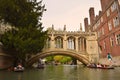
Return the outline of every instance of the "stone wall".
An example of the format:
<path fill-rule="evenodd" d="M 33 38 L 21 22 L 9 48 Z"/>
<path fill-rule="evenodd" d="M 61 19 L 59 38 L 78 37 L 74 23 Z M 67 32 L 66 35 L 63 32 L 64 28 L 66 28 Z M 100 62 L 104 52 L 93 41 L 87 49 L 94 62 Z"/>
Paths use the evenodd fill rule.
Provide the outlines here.
<path fill-rule="evenodd" d="M 9 55 L 5 54 L 3 50 L 2 49 L 2 43 L 0 43 L 0 69 L 4 69 L 10 67 L 13 63 L 13 58 Z"/>
<path fill-rule="evenodd" d="M 0 69 L 5 69 L 11 66 L 12 66 L 13 62 L 12 64 L 13 61 L 11 60 L 13 59 L 7 56 L 0 56 Z"/>

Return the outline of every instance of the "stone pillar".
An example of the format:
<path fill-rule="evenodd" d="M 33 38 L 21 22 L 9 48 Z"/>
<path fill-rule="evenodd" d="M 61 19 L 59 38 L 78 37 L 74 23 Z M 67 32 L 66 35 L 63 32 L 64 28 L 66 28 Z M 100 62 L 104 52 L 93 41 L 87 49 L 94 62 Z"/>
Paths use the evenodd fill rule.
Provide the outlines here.
<path fill-rule="evenodd" d="M 51 39 L 51 44 L 50 48 L 53 49 L 55 48 L 55 43 L 54 34 L 52 34 Z"/>
<path fill-rule="evenodd" d="M 64 35 L 63 44 L 63 49 L 66 50 L 67 48 L 67 39 L 66 35 Z"/>
<path fill-rule="evenodd" d="M 82 40 L 83 46 L 82 44 L 83 50 L 84 51 L 85 50 L 84 47 L 85 43 L 84 45 L 84 37 Z"/>
<path fill-rule="evenodd" d="M 80 37 L 78 40 L 78 51 L 80 51 Z"/>
<path fill-rule="evenodd" d="M 80 37 L 80 51 L 82 51 L 82 41 Z"/>
<path fill-rule="evenodd" d="M 78 51 L 78 38 L 77 36 L 75 41 L 76 51 Z"/>

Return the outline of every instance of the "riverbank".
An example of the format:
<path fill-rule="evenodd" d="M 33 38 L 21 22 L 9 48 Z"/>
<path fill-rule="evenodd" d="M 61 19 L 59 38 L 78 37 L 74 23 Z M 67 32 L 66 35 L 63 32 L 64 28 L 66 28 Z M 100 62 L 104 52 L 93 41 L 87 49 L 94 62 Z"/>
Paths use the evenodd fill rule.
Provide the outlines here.
<path fill-rule="evenodd" d="M 120 67 L 120 56 L 116 57 L 113 57 L 112 59 L 112 65 L 118 67 Z M 110 65 L 111 63 L 107 58 L 101 58 L 99 61 L 99 63 L 103 64 Z"/>

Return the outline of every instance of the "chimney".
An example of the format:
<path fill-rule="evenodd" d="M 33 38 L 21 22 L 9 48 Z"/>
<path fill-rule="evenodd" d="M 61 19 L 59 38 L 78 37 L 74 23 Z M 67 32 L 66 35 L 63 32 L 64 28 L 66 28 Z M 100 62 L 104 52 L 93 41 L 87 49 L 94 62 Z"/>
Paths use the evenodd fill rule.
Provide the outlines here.
<path fill-rule="evenodd" d="M 80 23 L 80 31 L 82 31 L 82 23 Z"/>
<path fill-rule="evenodd" d="M 54 30 L 54 25 L 52 23 L 52 30 Z"/>
<path fill-rule="evenodd" d="M 95 16 L 94 9 L 92 6 L 89 10 L 90 23 L 91 24 L 93 24 Z"/>
<path fill-rule="evenodd" d="M 99 11 L 99 17 L 102 13 L 102 11 Z"/>
<path fill-rule="evenodd" d="M 84 18 L 84 21 L 85 31 L 88 31 L 88 18 Z"/>
<path fill-rule="evenodd" d="M 64 31 L 66 31 L 66 25 L 64 25 Z"/>

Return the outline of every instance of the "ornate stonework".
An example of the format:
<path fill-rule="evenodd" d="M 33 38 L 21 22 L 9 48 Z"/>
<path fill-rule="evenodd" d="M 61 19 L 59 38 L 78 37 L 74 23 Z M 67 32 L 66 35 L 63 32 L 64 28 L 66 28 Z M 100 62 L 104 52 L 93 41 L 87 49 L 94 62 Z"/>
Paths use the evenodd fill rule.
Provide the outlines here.
<path fill-rule="evenodd" d="M 36 62 L 37 58 L 42 57 L 45 55 L 45 56 L 52 54 L 50 55 L 55 54 L 63 54 L 74 57 L 79 60 L 85 64 L 89 63 L 87 62 L 86 61 L 86 57 L 89 61 L 90 62 L 98 62 L 99 57 L 98 50 L 97 36 L 95 32 L 86 32 L 79 30 L 81 31 L 66 31 L 66 27 L 65 25 L 63 30 L 54 30 L 54 26 L 51 27 L 53 28 L 48 28 L 48 32 L 49 38 L 47 39 L 45 49 L 44 47 L 43 52 L 39 53 L 38 54 L 33 56 L 31 59 L 31 60 L 29 58 L 29 61 L 31 61 L 32 62 L 28 62 L 28 63 L 32 64 L 34 61 L 35 60 Z M 80 56 L 76 58 L 77 55 L 78 55 Z M 71 51 L 73 52 L 70 52 Z M 33 59 L 33 62 L 32 60 Z"/>
<path fill-rule="evenodd" d="M 59 48 L 66 50 L 69 49 L 74 50 L 81 53 L 82 51 L 84 55 L 85 54 L 89 55 L 89 59 L 92 61 L 94 61 L 98 60 L 99 57 L 98 52 L 98 47 L 97 38 L 97 34 L 94 32 L 87 32 L 81 31 L 82 29 L 79 31 L 66 31 L 64 27 L 64 30 L 54 30 L 54 27 L 48 29 L 48 33 L 50 40 L 50 48 L 52 49 L 56 49 L 56 47 Z M 56 39 L 59 37 L 60 37 L 63 47 L 57 47 L 55 43 L 56 43 Z"/>

